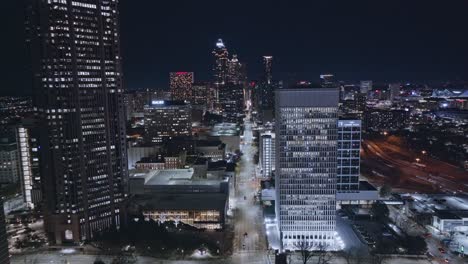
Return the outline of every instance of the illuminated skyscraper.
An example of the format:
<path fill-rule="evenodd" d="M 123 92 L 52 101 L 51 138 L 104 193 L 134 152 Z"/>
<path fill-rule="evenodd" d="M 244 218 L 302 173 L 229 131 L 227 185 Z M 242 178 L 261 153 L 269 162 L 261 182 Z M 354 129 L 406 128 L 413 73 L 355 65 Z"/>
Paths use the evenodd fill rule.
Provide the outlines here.
<path fill-rule="evenodd" d="M 228 71 L 227 80 L 226 78 L 227 83 L 238 84 L 246 84 L 247 80 L 246 73 L 246 69 L 245 64 L 240 62 L 236 54 L 233 54 L 232 58 L 228 62 Z"/>
<path fill-rule="evenodd" d="M 223 85 L 227 82 L 228 70 L 228 64 L 229 60 L 228 58 L 229 54 L 228 51 L 223 42 L 222 39 L 218 39 L 216 46 L 212 53 L 215 57 L 215 61 L 213 69 L 213 73 L 214 81 L 215 86 L 220 87 L 218 86 Z"/>
<path fill-rule="evenodd" d="M 322 87 L 337 87 L 335 82 L 334 75 L 332 74 L 321 74 L 320 77 Z"/>
<path fill-rule="evenodd" d="M 210 83 L 201 82 L 197 82 L 192 85 L 192 99 L 191 104 L 194 105 L 199 106 L 203 106 L 207 109 L 209 110 L 213 108 L 213 105 L 215 96 L 215 92 Z"/>
<path fill-rule="evenodd" d="M 398 99 L 400 95 L 401 85 L 398 83 L 392 83 L 394 84 L 389 84 L 389 94 L 390 94 L 389 98 L 391 102 L 393 102 L 395 101 L 398 96 Z"/>
<path fill-rule="evenodd" d="M 26 28 L 27 28 L 27 42 L 31 49 L 33 86 L 37 111 L 40 118 L 40 167 L 43 185 L 45 230 L 52 243 L 75 242 L 92 239 L 97 232 L 110 228 L 119 228 L 121 224 L 121 208 L 125 195 L 124 184 L 128 176 L 127 166 L 126 141 L 120 49 L 119 39 L 118 0 L 62 0 L 58 1 L 28 0 Z"/>
<path fill-rule="evenodd" d="M 337 129 L 339 93 L 337 88 L 288 88 L 276 90 L 276 172 L 277 196 L 276 212 L 283 249 L 296 249 L 296 242 L 306 242 L 316 247 L 321 243 L 333 247 L 335 242 L 336 188 L 337 166 Z"/>
<path fill-rule="evenodd" d="M 268 84 L 270 84 L 272 81 L 272 63 L 273 57 L 271 56 L 263 56 L 264 72 L 264 81 Z"/>
<path fill-rule="evenodd" d="M 366 94 L 370 91 L 372 90 L 373 86 L 373 82 L 370 80 L 366 81 L 360 81 L 360 93 Z"/>
<path fill-rule="evenodd" d="M 172 99 L 173 100 L 178 100 L 185 101 L 183 100 L 191 101 L 192 99 L 192 85 L 194 81 L 194 73 L 192 72 L 171 72 L 170 75 L 170 88 Z"/>
<path fill-rule="evenodd" d="M 145 141 L 148 143 L 162 144 L 174 137 L 183 136 L 190 136 L 191 134 L 192 121 L 190 104 L 188 104 L 183 101 L 175 101 L 153 100 L 150 105 L 146 106 L 144 114 L 145 118 Z"/>

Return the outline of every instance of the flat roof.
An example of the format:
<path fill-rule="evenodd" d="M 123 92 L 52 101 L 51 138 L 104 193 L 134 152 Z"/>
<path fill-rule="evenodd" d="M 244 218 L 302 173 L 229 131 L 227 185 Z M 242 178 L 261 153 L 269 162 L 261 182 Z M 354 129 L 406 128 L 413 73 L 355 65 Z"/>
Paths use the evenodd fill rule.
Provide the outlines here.
<path fill-rule="evenodd" d="M 215 124 L 211 130 L 211 133 L 209 133 L 213 136 L 238 136 L 240 132 L 240 130 L 239 126 L 235 123 L 217 123 L 219 124 Z"/>
<path fill-rule="evenodd" d="M 193 185 L 218 186 L 222 182 L 227 181 L 227 179 L 207 179 L 193 178 L 194 172 L 193 167 L 188 169 L 179 169 L 157 170 L 151 170 L 144 172 L 138 172 L 133 174 L 130 178 L 144 178 L 145 180 L 144 186 L 148 186 L 175 185 Z"/>
<path fill-rule="evenodd" d="M 221 193 L 188 193 L 186 194 L 174 194 L 152 195 L 145 195 L 134 198 L 134 201 L 141 206 L 143 210 L 217 210 L 224 211 L 227 199 L 227 194 Z"/>

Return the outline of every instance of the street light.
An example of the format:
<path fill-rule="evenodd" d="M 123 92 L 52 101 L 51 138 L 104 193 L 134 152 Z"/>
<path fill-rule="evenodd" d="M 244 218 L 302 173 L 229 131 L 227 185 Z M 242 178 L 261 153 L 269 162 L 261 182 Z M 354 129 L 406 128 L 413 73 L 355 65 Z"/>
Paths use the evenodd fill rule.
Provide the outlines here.
<path fill-rule="evenodd" d="M 420 158 L 416 158 L 415 160 L 416 162 L 420 162 Z"/>
<path fill-rule="evenodd" d="M 424 150 L 422 150 L 421 153 L 425 155 L 427 152 Z"/>

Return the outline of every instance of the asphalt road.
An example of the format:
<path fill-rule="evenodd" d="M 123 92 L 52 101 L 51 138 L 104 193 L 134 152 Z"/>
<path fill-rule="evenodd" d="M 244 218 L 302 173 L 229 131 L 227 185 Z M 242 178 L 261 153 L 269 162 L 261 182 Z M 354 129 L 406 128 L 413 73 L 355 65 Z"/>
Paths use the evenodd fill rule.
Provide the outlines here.
<path fill-rule="evenodd" d="M 234 229 L 235 233 L 234 240 L 234 257 L 237 263 L 265 263 L 266 251 L 266 240 L 262 214 L 260 205 L 256 201 L 253 196 L 258 192 L 259 184 L 255 174 L 255 165 L 253 162 L 253 157 L 256 151 L 254 146 L 252 146 L 253 141 L 252 126 L 247 116 L 245 124 L 243 143 L 240 148 L 243 154 L 239 166 L 240 169 L 237 180 L 236 193 L 234 205 L 235 209 L 234 222 Z"/>
<path fill-rule="evenodd" d="M 426 155 L 413 153 L 413 152 L 394 142 L 387 140 L 365 140 L 362 145 L 363 150 L 362 155 L 363 165 L 373 169 L 370 180 L 373 181 L 390 183 L 392 186 L 406 190 L 430 193 L 439 192 L 468 192 L 468 176 L 467 172 L 447 163 L 432 158 Z"/>

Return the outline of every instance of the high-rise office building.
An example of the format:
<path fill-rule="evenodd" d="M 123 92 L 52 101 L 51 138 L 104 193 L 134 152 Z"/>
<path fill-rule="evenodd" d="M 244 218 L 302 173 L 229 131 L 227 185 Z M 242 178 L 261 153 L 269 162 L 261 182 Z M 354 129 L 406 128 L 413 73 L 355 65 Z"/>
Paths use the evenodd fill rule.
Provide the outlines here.
<path fill-rule="evenodd" d="M 227 82 L 229 55 L 228 51 L 225 45 L 222 40 L 223 39 L 218 39 L 216 46 L 212 53 L 214 55 L 215 59 L 213 70 L 214 83 L 216 87 L 223 85 Z"/>
<path fill-rule="evenodd" d="M 361 120 L 354 120 L 340 119 L 338 122 L 338 137 L 337 160 L 337 192 L 359 192 L 360 161 L 361 126 Z"/>
<path fill-rule="evenodd" d="M 268 84 L 270 84 L 272 81 L 272 63 L 273 57 L 271 56 L 263 56 L 264 72 L 264 81 Z"/>
<path fill-rule="evenodd" d="M 324 87 L 337 87 L 335 82 L 335 78 L 333 74 L 321 74 L 320 76 L 321 86 Z"/>
<path fill-rule="evenodd" d="M 240 117 L 243 113 L 244 107 L 244 88 L 243 84 L 228 83 L 219 87 L 218 92 L 219 103 L 222 113 L 225 122 L 230 122 L 235 123 L 240 121 Z"/>
<path fill-rule="evenodd" d="M 170 75 L 170 88 L 172 100 L 180 100 L 185 101 L 183 100 L 191 101 L 192 99 L 192 85 L 194 81 L 194 73 L 192 72 L 171 72 Z"/>
<path fill-rule="evenodd" d="M 260 139 L 260 143 L 259 150 L 260 148 L 260 153 L 259 157 L 262 174 L 263 177 L 271 177 L 272 173 L 275 169 L 276 160 L 275 147 L 275 133 L 269 132 L 261 134 Z"/>
<path fill-rule="evenodd" d="M 401 85 L 398 83 L 392 83 L 394 84 L 389 84 L 389 100 L 392 102 L 394 102 L 396 98 L 400 96 Z"/>
<path fill-rule="evenodd" d="M 283 249 L 296 249 L 296 242 L 307 242 L 314 246 L 321 244 L 331 247 L 335 247 L 337 154 L 337 131 L 339 92 L 337 88 L 289 88 L 276 90 L 276 172 L 277 198 L 276 211 L 281 240 Z"/>
<path fill-rule="evenodd" d="M 246 84 L 247 80 L 246 71 L 246 67 L 245 63 L 241 63 L 238 59 L 237 55 L 233 54 L 232 58 L 228 61 L 228 74 L 226 79 L 227 83 L 240 84 Z"/>
<path fill-rule="evenodd" d="M 8 264 L 10 263 L 9 256 L 7 235 L 6 228 L 5 216 L 4 211 L 3 200 L 0 199 L 0 263 L 3 264 Z"/>
<path fill-rule="evenodd" d="M 360 81 L 360 93 L 365 94 L 369 93 L 368 92 L 372 90 L 373 86 L 373 82 L 370 80 L 366 80 L 368 81 Z"/>
<path fill-rule="evenodd" d="M 148 89 L 137 90 L 125 91 L 123 99 L 123 103 L 125 107 L 125 115 L 127 121 L 132 120 L 132 118 L 139 117 L 144 110 L 144 106 L 148 104 L 151 100 L 154 92 L 157 91 L 152 91 Z"/>
<path fill-rule="evenodd" d="M 29 0 L 27 10 L 28 18 L 26 22 L 27 38 L 31 53 L 34 94 L 34 103 L 40 118 L 41 175 L 43 175 L 43 191 L 45 231 L 52 243 L 75 242 L 94 238 L 96 232 L 110 228 L 119 228 L 121 223 L 121 208 L 125 195 L 124 183 L 128 177 L 127 166 L 126 141 L 120 48 L 119 39 L 118 0 L 107 1 L 101 0 L 48 1 L 44 0 Z"/>
<path fill-rule="evenodd" d="M 264 123 L 273 121 L 274 117 L 275 101 L 275 90 L 282 88 L 282 82 L 274 81 L 273 79 L 272 70 L 273 56 L 263 56 L 264 74 L 260 82 L 256 85 L 255 94 L 255 101 L 260 119 Z"/>
<path fill-rule="evenodd" d="M 215 97 L 215 92 L 210 83 L 204 82 L 197 82 L 192 85 L 192 102 L 191 100 L 192 105 L 199 106 L 203 106 L 208 110 L 213 108 L 214 101 Z"/>
<path fill-rule="evenodd" d="M 145 106 L 144 120 L 145 126 L 145 134 L 144 138 L 147 143 L 161 144 L 175 137 L 184 136 L 190 136 L 191 134 L 192 121 L 191 114 L 191 105 L 183 101 L 175 101 L 153 100 L 150 105 Z"/>

